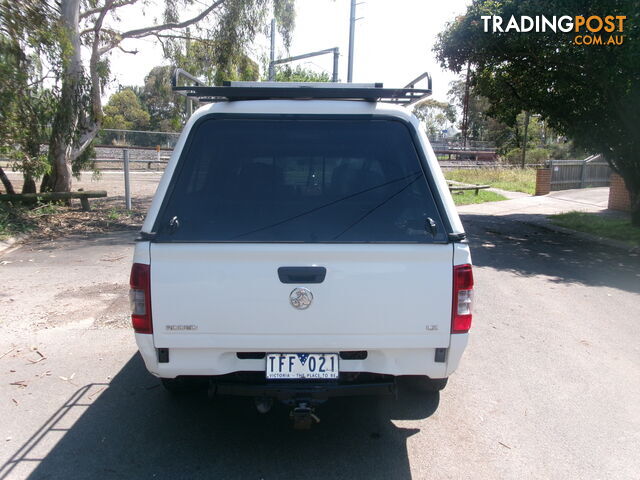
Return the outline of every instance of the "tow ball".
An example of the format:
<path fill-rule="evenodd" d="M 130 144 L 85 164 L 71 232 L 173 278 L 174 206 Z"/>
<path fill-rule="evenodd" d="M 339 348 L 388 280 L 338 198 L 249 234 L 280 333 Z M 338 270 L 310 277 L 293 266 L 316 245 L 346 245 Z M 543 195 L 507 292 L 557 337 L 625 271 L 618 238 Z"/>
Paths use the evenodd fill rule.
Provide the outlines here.
<path fill-rule="evenodd" d="M 320 423 L 320 419 L 315 413 L 315 409 L 305 402 L 300 402 L 290 413 L 290 417 L 293 421 L 293 427 L 297 430 L 309 430 L 314 423 Z"/>

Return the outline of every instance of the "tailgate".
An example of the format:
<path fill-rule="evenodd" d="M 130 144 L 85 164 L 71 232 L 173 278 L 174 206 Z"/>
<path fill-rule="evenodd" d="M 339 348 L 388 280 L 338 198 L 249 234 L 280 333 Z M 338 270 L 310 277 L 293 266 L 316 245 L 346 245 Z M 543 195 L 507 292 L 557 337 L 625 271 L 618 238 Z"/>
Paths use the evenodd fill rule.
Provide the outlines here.
<path fill-rule="evenodd" d="M 223 348 L 260 351 L 276 351 L 280 349 L 333 350 L 380 348 L 432 348 L 449 346 L 452 284 L 452 246 L 432 244 L 256 244 L 152 243 L 150 248 L 151 262 L 151 290 L 154 339 L 156 348 Z M 304 284 L 281 283 L 277 268 L 285 266 L 321 266 L 326 268 L 326 276 L 322 283 Z M 290 293 L 297 287 L 306 287 L 313 293 L 313 301 L 306 310 L 295 309 L 290 302 Z"/>

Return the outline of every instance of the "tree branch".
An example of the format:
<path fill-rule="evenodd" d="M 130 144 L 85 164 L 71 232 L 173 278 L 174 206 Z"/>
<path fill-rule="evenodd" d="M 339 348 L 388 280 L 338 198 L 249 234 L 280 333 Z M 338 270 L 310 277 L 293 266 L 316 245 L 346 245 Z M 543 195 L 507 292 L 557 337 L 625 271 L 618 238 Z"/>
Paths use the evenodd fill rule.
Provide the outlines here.
<path fill-rule="evenodd" d="M 107 28 L 103 28 L 100 30 L 104 33 L 107 33 L 113 36 L 115 36 L 120 35 L 115 30 Z M 95 31 L 95 27 L 91 27 L 81 31 L 79 34 L 81 36 L 88 34 L 94 33 Z"/>
<path fill-rule="evenodd" d="M 106 0 L 104 6 L 100 11 L 94 25 L 94 37 L 89 64 L 89 68 L 91 80 L 91 87 L 90 91 L 92 108 L 91 115 L 84 115 L 81 119 L 82 128 L 91 135 L 90 142 L 96 134 L 101 124 L 102 116 L 100 77 L 98 70 L 98 65 L 100 58 L 100 50 L 99 48 L 101 31 L 104 19 L 112 7 L 116 4 L 114 0 Z M 87 142 L 81 140 L 80 145 L 80 151 L 71 155 L 80 155 L 88 145 L 83 145 Z"/>
<path fill-rule="evenodd" d="M 118 45 L 117 48 L 122 51 L 122 52 L 127 54 L 131 54 L 135 55 L 136 54 L 140 52 L 136 49 L 137 50 L 127 50 L 122 47 L 123 46 Z"/>
<path fill-rule="evenodd" d="M 80 136 L 77 147 L 72 148 L 70 155 L 71 161 L 76 160 L 89 146 L 98 133 L 100 126 L 98 123 L 94 123 L 93 125 Z"/>
<path fill-rule="evenodd" d="M 180 29 L 185 28 L 193 24 L 198 22 L 206 17 L 216 8 L 222 4 L 227 0 L 218 0 L 209 7 L 196 16 L 181 22 L 174 22 L 132 30 L 121 33 L 113 32 L 111 41 L 98 50 L 98 55 L 100 56 L 119 46 L 122 41 L 129 38 L 133 39 L 137 39 L 149 36 L 158 36 L 158 32 L 175 29 Z"/>
<path fill-rule="evenodd" d="M 182 22 L 174 22 L 132 30 L 125 32 L 120 35 L 122 39 L 131 38 L 141 38 L 147 36 L 156 34 L 159 32 L 167 30 L 184 28 L 198 22 L 208 16 L 212 11 L 225 2 L 225 0 L 218 0 L 206 9 L 196 16 Z"/>
<path fill-rule="evenodd" d="M 169 34 L 159 34 L 155 33 L 150 35 L 157 37 L 156 38 L 159 40 L 163 38 L 168 39 L 179 39 L 195 41 L 200 42 L 214 42 L 210 39 L 185 35 Z"/>
<path fill-rule="evenodd" d="M 80 19 L 84 19 L 92 15 L 100 13 L 106 8 L 106 4 L 102 7 L 97 7 L 80 13 Z M 136 3 L 139 0 L 123 0 L 117 3 L 113 3 L 106 11 L 112 10 L 111 11 L 124 6 Z"/>

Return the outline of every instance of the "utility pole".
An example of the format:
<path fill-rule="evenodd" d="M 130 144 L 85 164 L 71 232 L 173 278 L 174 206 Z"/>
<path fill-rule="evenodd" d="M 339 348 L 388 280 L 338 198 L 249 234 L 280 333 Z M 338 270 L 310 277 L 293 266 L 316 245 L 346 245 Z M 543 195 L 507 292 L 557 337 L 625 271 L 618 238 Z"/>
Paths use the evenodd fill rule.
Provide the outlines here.
<path fill-rule="evenodd" d="M 352 82 L 353 67 L 354 45 L 355 23 L 358 19 L 357 20 L 355 16 L 356 4 L 356 0 L 351 0 L 350 15 L 349 41 L 348 60 L 348 69 L 347 82 L 350 83 Z"/>
<path fill-rule="evenodd" d="M 274 17 L 271 21 L 271 30 L 270 59 L 268 77 L 269 81 L 276 81 L 275 74 L 275 67 L 274 63 L 275 59 L 275 38 L 276 34 L 275 29 L 276 22 Z"/>
<path fill-rule="evenodd" d="M 462 127 L 463 147 L 466 151 L 467 145 L 468 136 L 469 118 L 469 98 L 470 94 L 469 90 L 470 76 L 470 63 L 468 63 L 467 68 L 465 86 L 465 90 L 463 102 L 463 114 Z"/>
<path fill-rule="evenodd" d="M 185 58 L 190 58 L 191 50 L 191 43 L 190 30 L 187 26 L 186 32 L 185 53 Z M 186 101 L 187 119 L 191 117 L 193 113 L 193 104 L 194 100 L 188 97 L 185 98 Z"/>
<path fill-rule="evenodd" d="M 525 169 L 526 153 L 527 143 L 528 129 L 530 117 L 530 112 L 525 110 L 524 115 L 524 131 L 522 147 L 521 168 Z"/>

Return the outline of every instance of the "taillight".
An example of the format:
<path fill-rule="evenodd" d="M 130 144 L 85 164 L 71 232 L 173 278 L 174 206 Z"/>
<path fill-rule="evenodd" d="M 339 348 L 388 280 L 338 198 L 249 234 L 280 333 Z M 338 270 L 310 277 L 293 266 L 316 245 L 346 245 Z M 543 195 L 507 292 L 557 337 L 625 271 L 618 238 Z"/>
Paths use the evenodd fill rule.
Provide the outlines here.
<path fill-rule="evenodd" d="M 453 294 L 452 317 L 452 333 L 467 333 L 471 327 L 472 319 L 472 311 L 473 289 L 474 282 L 473 279 L 472 266 L 468 264 L 462 265 L 454 266 L 453 279 Z"/>
<path fill-rule="evenodd" d="M 144 333 L 149 334 L 153 332 L 152 324 L 151 305 L 150 278 L 150 266 L 138 263 L 134 263 L 132 267 L 130 279 L 130 291 L 129 296 L 132 315 L 131 314 L 133 328 L 136 333 Z"/>

